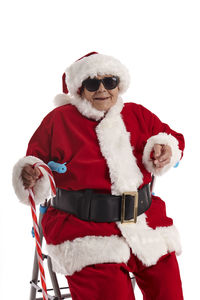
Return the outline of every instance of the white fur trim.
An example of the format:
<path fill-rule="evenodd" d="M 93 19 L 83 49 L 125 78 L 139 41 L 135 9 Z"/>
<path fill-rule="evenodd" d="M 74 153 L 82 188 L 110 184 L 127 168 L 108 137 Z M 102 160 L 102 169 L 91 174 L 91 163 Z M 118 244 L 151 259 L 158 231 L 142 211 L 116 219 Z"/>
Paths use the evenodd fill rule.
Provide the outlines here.
<path fill-rule="evenodd" d="M 27 165 L 28 164 L 32 165 L 38 162 L 44 164 L 43 161 L 33 156 L 26 156 L 19 160 L 15 165 L 13 169 L 13 172 L 12 179 L 14 190 L 21 203 L 29 205 L 29 201 L 28 196 L 29 195 L 28 190 L 25 189 L 23 183 L 22 179 L 21 174 L 23 167 Z M 51 189 L 48 174 L 44 169 L 39 167 L 43 175 L 37 182 L 33 190 L 34 191 L 35 199 L 35 204 L 39 204 L 45 201 L 45 199 L 49 199 L 51 196 Z"/>
<path fill-rule="evenodd" d="M 143 156 L 143 162 L 147 170 L 152 173 L 156 175 L 162 175 L 172 167 L 180 160 L 182 151 L 180 150 L 178 145 L 178 141 L 175 137 L 170 134 L 169 134 L 162 132 L 158 134 L 149 138 L 145 146 Z M 151 150 L 152 152 L 153 147 L 155 144 L 159 144 L 168 145 L 171 147 L 172 151 L 172 156 L 169 164 L 168 164 L 159 170 L 156 170 L 153 164 L 153 162 L 150 158 Z"/>
<path fill-rule="evenodd" d="M 94 108 L 90 102 L 85 99 L 81 98 L 77 95 L 75 96 L 71 96 L 67 94 L 58 94 L 54 99 L 54 103 L 56 107 L 62 106 L 63 105 L 70 104 L 74 105 L 83 116 L 93 119 L 97 121 L 101 119 L 104 116 L 105 112 L 106 111 L 101 111 Z"/>
<path fill-rule="evenodd" d="M 59 94 L 55 96 L 54 101 L 54 105 L 57 107 L 68 104 L 71 102 L 71 97 L 67 94 L 62 93 L 64 94 Z"/>
<path fill-rule="evenodd" d="M 89 77 L 93 78 L 98 75 L 112 75 L 119 76 L 120 80 L 119 87 L 120 93 L 124 93 L 128 88 L 130 82 L 130 78 L 128 70 L 120 61 L 112 57 L 107 55 L 98 54 L 94 54 L 83 58 L 73 63 L 70 67 L 66 69 L 66 83 L 70 94 L 74 96 L 77 95 L 77 91 L 81 86 L 83 81 Z"/>
<path fill-rule="evenodd" d="M 155 230 L 149 227 L 146 222 L 146 216 L 147 215 L 143 214 L 138 217 L 137 223 L 125 224 L 127 223 L 121 224 L 120 222 L 116 222 L 122 234 L 131 248 L 133 253 L 147 266 L 150 266 L 156 264 L 159 258 L 169 252 L 175 251 L 177 255 L 181 253 L 181 248 L 178 233 L 174 225 L 167 227 L 157 227 Z"/>
<path fill-rule="evenodd" d="M 121 98 L 119 97 L 117 104 L 110 109 L 104 118 L 99 124 L 96 128 L 96 131 L 100 146 L 101 151 L 107 162 L 109 169 L 110 176 L 112 185 L 111 190 L 113 195 L 119 195 L 124 192 L 131 191 L 136 191 L 138 187 L 139 187 L 143 180 L 143 176 L 136 162 L 136 158 L 134 157 L 132 147 L 130 141 L 130 133 L 126 131 L 124 123 L 121 117 L 120 113 L 123 107 L 123 103 Z"/>
<path fill-rule="evenodd" d="M 72 97 L 71 98 L 71 104 L 75 106 L 83 116 L 93 119 L 97 121 L 104 117 L 105 112 L 103 111 L 98 110 L 92 106 L 92 105 L 88 100 L 81 98 L 77 96 L 75 97 L 76 96 Z"/>
<path fill-rule="evenodd" d="M 172 226 L 166 227 L 157 227 L 156 230 L 164 239 L 165 241 L 169 252 L 171 252 L 175 251 L 177 255 L 180 255 L 182 251 L 181 247 L 181 243 L 179 234 L 175 226 L 173 224 Z"/>
<path fill-rule="evenodd" d="M 113 235 L 108 237 L 104 236 L 88 236 L 81 238 L 77 238 L 72 241 L 67 241 L 63 243 L 58 245 L 54 245 L 50 244 L 46 246 L 47 251 L 52 260 L 52 264 L 54 272 L 60 273 L 66 275 L 72 275 L 74 272 L 79 271 L 86 266 L 94 264 L 103 263 L 116 263 L 127 262 L 130 256 L 130 249 L 123 237 Z"/>

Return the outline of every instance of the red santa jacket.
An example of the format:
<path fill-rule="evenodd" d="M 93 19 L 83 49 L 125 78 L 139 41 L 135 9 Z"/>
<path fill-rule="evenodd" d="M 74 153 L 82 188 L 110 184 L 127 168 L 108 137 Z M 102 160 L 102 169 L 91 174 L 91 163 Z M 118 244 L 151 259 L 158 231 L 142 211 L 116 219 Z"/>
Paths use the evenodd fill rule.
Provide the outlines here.
<path fill-rule="evenodd" d="M 41 160 L 46 163 L 52 160 L 61 163 L 67 163 L 67 172 L 63 174 L 54 173 L 56 187 L 68 190 L 76 190 L 92 188 L 98 192 L 111 193 L 115 195 L 119 195 L 127 191 L 134 191 L 151 181 L 151 174 L 161 175 L 181 159 L 184 146 L 184 140 L 182 135 L 172 130 L 168 125 L 161 122 L 159 118 L 141 105 L 130 103 L 124 104 L 119 100 L 117 105 L 111 108 L 104 118 L 97 120 L 85 117 L 74 105 L 69 104 L 56 108 L 46 116 L 30 140 L 25 160 L 21 161 L 21 167 L 28 162 L 33 163 Z M 130 249 L 146 265 L 155 264 L 160 257 L 170 251 L 180 252 L 180 245 L 177 231 L 171 219 L 166 216 L 165 204 L 160 198 L 153 196 L 152 205 L 146 213 L 139 216 L 136 224 L 106 223 L 99 223 L 82 221 L 70 214 L 49 208 L 43 219 L 43 229 L 47 244 L 48 252 L 52 259 L 54 271 L 69 275 L 89 264 L 109 262 L 127 262 L 130 255 Z M 170 163 L 157 173 L 149 156 L 155 143 L 171 145 L 172 157 Z M 36 198 L 40 199 L 48 190 L 47 178 L 44 173 L 35 190 Z M 21 198 L 25 202 L 25 193 Z"/>

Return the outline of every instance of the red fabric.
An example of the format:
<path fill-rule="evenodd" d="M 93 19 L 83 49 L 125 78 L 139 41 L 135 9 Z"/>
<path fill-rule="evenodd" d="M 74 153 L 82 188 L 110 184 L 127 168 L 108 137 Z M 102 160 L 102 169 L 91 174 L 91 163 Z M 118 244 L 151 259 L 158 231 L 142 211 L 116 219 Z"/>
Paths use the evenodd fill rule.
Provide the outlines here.
<path fill-rule="evenodd" d="M 87 54 L 77 60 L 78 61 L 86 57 L 96 54 L 98 54 L 98 52 L 91 52 Z"/>
<path fill-rule="evenodd" d="M 182 285 L 178 265 L 174 252 L 160 258 L 156 265 L 150 267 L 146 267 L 132 254 L 127 264 L 122 263 L 118 264 L 100 264 L 88 266 L 83 269 L 79 272 L 74 273 L 72 276 L 66 276 L 72 297 L 73 300 L 86 300 L 90 299 L 95 300 L 109 300 L 113 299 L 118 300 L 135 300 L 135 299 L 128 271 L 134 273 L 138 285 L 142 292 L 144 300 L 183 300 Z"/>
<path fill-rule="evenodd" d="M 99 122 L 87 118 L 81 115 L 75 106 L 68 104 L 55 109 L 46 116 L 41 124 L 34 134 L 30 141 L 27 154 L 35 156 L 47 163 L 51 160 L 61 163 L 67 162 L 68 171 L 63 174 L 54 173 L 55 180 L 57 187 L 69 190 L 77 190 L 89 188 L 95 189 L 99 191 L 111 193 L 111 185 L 108 167 L 106 161 L 102 155 L 99 146 L 96 134 L 95 129 Z M 172 134 L 179 142 L 180 149 L 183 150 L 184 146 L 184 140 L 182 135 L 171 130 L 169 126 L 163 123 L 153 114 L 142 106 L 132 103 L 126 103 L 122 112 L 122 117 L 128 132 L 130 132 L 131 145 L 134 147 L 133 154 L 137 158 L 137 163 L 143 175 L 143 184 L 148 184 L 151 180 L 151 174 L 145 168 L 142 162 L 142 158 L 144 147 L 147 141 L 152 135 L 156 135 L 160 132 L 164 132 Z"/>
<path fill-rule="evenodd" d="M 173 225 L 173 220 L 166 215 L 166 206 L 164 201 L 160 198 L 156 196 L 152 196 L 152 203 L 150 207 L 145 213 L 147 217 L 146 220 L 148 226 L 154 229 L 157 227 L 169 226 Z"/>
<path fill-rule="evenodd" d="M 116 235 L 121 236 L 121 233 L 117 226 L 115 222 L 109 223 L 99 223 L 84 221 L 79 219 L 73 215 L 50 207 L 44 215 L 42 221 L 43 232 L 46 240 L 47 244 L 52 244 L 56 245 L 61 243 L 67 240 L 71 241 L 78 237 L 91 236 L 107 236 Z"/>
<path fill-rule="evenodd" d="M 62 77 L 62 81 L 63 93 L 68 94 L 68 90 L 67 85 L 65 80 L 66 78 L 66 74 L 64 73 Z"/>

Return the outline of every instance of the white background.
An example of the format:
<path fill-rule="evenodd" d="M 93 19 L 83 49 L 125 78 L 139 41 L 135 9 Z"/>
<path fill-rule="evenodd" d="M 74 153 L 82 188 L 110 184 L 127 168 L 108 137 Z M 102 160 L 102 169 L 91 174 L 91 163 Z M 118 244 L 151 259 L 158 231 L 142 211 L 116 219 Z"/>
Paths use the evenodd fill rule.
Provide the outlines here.
<path fill-rule="evenodd" d="M 11 180 L 12 168 L 18 159 L 24 156 L 29 139 L 43 118 L 53 107 L 52 97 L 61 92 L 61 76 L 67 66 L 88 52 L 95 51 L 113 56 L 119 59 L 129 68 L 132 79 L 131 87 L 124 97 L 125 102 L 132 101 L 142 104 L 159 116 L 161 120 L 169 124 L 175 130 L 184 134 L 186 141 L 185 155 L 178 168 L 170 171 L 162 177 L 157 179 L 155 191 L 167 202 L 167 214 L 173 218 L 182 238 L 183 254 L 178 258 L 181 272 L 185 299 L 199 299 L 199 286 L 200 248 L 199 244 L 200 230 L 199 210 L 200 206 L 199 185 L 199 130 L 200 110 L 198 105 L 200 98 L 200 14 L 199 1 L 190 0 L 146 1 L 111 0 L 103 1 L 26 0 L 7 0 L 0 3 L 1 54 L 0 58 L 1 128 L 1 156 L 1 195 L 0 228 L 1 233 L 0 254 L 0 299 L 29 299 L 29 280 L 31 279 L 34 243 L 30 233 L 32 225 L 31 213 L 29 208 L 19 203 L 13 191 Z M 137 299 L 142 299 L 140 292 L 136 290 Z"/>

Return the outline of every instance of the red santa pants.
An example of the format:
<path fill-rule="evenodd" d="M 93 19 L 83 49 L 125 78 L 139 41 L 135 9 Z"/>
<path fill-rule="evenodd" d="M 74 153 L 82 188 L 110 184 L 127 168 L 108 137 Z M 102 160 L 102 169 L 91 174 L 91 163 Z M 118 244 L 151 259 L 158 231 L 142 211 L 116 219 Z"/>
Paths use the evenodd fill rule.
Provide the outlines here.
<path fill-rule="evenodd" d="M 174 251 L 160 258 L 156 265 L 150 267 L 146 267 L 132 254 L 127 264 L 123 263 L 108 263 L 92 265 L 86 267 L 70 276 L 66 276 L 72 297 L 73 300 L 135 300 L 135 298 L 129 274 L 129 272 L 135 273 L 134 274 L 138 285 L 143 295 L 143 300 L 183 300 L 182 286 L 180 277 L 179 268 Z"/>

